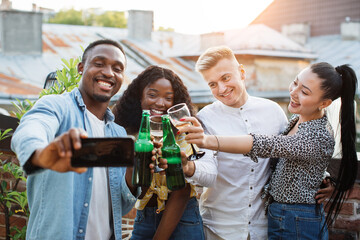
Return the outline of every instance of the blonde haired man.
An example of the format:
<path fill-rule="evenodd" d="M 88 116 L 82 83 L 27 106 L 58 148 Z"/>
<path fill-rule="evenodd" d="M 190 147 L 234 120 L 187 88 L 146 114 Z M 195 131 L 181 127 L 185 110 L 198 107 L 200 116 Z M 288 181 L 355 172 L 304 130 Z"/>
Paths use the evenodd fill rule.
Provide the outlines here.
<path fill-rule="evenodd" d="M 264 209 L 264 203 L 261 197 L 262 188 L 270 176 L 269 159 L 259 159 L 258 164 L 241 154 L 232 154 L 220 152 L 215 154 L 208 150 L 203 150 L 207 152 L 200 160 L 189 162 L 183 168 L 189 182 L 205 187 L 200 200 L 200 209 L 204 224 L 206 239 L 267 239 L 267 220 Z M 245 87 L 245 70 L 238 62 L 232 50 L 225 46 L 208 48 L 200 57 L 196 64 L 196 69 L 202 76 L 207 83 L 217 101 L 203 108 L 197 115 L 202 122 L 206 133 L 214 135 L 237 135 L 253 133 L 258 133 L 270 135 L 282 133 L 287 123 L 287 119 L 283 111 L 278 104 L 266 99 L 249 96 Z"/>

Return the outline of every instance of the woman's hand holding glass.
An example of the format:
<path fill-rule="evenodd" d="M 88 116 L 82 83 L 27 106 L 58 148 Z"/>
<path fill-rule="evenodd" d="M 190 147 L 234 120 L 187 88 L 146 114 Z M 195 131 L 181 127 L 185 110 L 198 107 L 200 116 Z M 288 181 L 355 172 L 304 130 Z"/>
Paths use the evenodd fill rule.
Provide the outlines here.
<path fill-rule="evenodd" d="M 179 130 L 180 130 L 191 125 L 191 122 L 188 122 L 184 120 L 186 118 L 191 116 L 188 108 L 186 104 L 185 103 L 181 103 L 173 106 L 167 110 L 168 113 L 171 121 L 174 126 Z M 195 147 L 190 143 L 193 153 L 187 158 L 190 160 L 195 160 L 201 158 L 205 153 L 206 152 L 200 151 L 196 151 Z M 188 133 L 185 131 L 181 131 L 183 132 Z"/>
<path fill-rule="evenodd" d="M 192 117 L 185 117 L 180 120 L 181 121 L 192 123 L 180 128 L 178 134 L 185 133 L 186 133 L 185 139 L 188 143 L 192 144 L 196 144 L 197 146 L 202 147 L 204 146 L 203 143 L 207 137 L 208 136 L 204 134 L 204 131 L 199 122 L 196 118 Z M 189 161 L 189 159 L 187 159 L 184 153 L 184 156 L 182 156 L 182 161 L 183 171 L 186 177 L 190 177 L 194 175 L 195 171 L 195 165 L 194 161 Z"/>
<path fill-rule="evenodd" d="M 207 147 L 208 135 L 205 135 L 204 130 L 201 125 L 199 121 L 194 117 L 183 117 L 184 118 L 180 119 L 181 122 L 192 123 L 180 128 L 179 129 L 179 134 L 183 133 L 187 134 L 185 138 L 186 141 L 191 144 L 196 144 L 198 147 L 205 148 Z"/>

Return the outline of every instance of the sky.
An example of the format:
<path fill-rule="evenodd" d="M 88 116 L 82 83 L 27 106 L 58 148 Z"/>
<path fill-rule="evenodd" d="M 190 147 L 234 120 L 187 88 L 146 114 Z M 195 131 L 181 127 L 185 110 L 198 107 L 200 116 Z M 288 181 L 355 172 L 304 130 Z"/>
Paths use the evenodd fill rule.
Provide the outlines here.
<path fill-rule="evenodd" d="M 61 0 L 57 1 L 51 0 L 12 0 L 12 5 L 14 9 L 25 10 L 31 10 L 33 2 L 39 6 L 56 10 L 73 8 L 79 10 L 89 8 L 100 8 L 107 10 L 127 11 L 132 9 L 137 10 L 150 10 L 154 11 L 154 26 L 157 30 L 160 26 L 167 28 L 174 28 L 176 32 L 188 34 L 198 34 L 226 30 L 242 28 L 246 26 L 272 2 L 272 0 L 176 0 L 107 0 Z"/>

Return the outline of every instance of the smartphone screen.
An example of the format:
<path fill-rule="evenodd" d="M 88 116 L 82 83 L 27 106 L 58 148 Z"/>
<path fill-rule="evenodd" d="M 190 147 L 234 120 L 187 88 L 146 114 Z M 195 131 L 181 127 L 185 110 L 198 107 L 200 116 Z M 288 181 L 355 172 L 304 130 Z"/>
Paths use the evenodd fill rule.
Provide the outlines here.
<path fill-rule="evenodd" d="M 78 150 L 73 150 L 73 155 L 71 161 L 72 167 L 114 167 L 133 166 L 134 156 L 134 137 L 130 136 L 125 137 L 109 138 L 87 138 L 81 139 L 81 143 L 82 147 Z"/>

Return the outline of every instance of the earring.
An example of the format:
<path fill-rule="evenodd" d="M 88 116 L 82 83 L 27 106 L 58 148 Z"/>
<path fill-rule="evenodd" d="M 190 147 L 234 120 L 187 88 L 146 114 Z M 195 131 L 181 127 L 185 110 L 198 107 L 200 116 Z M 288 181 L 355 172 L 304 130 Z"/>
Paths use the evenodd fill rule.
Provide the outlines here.
<path fill-rule="evenodd" d="M 240 64 L 240 71 L 243 75 L 245 72 L 244 68 L 242 64 Z"/>

